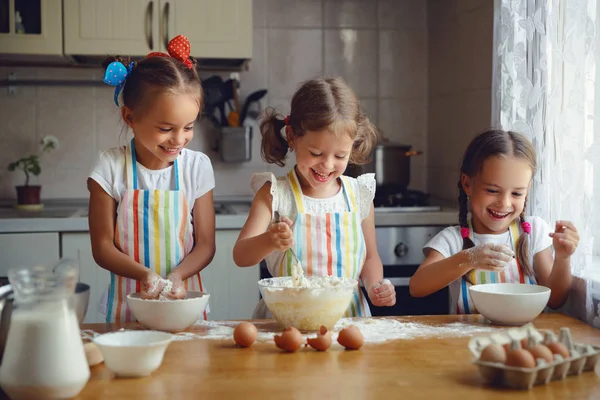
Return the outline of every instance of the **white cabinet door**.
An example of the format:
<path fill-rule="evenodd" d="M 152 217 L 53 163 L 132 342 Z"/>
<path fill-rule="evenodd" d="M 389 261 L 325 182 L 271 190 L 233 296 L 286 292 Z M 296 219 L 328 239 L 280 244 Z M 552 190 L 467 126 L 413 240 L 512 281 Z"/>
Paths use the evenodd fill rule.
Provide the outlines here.
<path fill-rule="evenodd" d="M 43 0 L 35 2 L 30 0 L 10 0 L 8 1 L 0 1 L 0 34 L 0 53 L 13 54 L 62 55 L 63 51 L 62 20 L 62 0 Z M 17 33 L 16 13 L 19 13 L 25 32 Z"/>
<path fill-rule="evenodd" d="M 31 267 L 37 265 L 55 265 L 59 260 L 59 233 L 12 233 L 10 234 L 0 234 L 0 276 L 6 277 L 9 269 L 19 267 Z"/>
<path fill-rule="evenodd" d="M 206 290 L 210 295 L 210 312 L 207 317 L 211 320 L 229 320 L 250 319 L 259 298 L 258 282 L 260 274 L 258 265 L 253 267 L 241 268 L 237 267 L 233 260 L 233 247 L 239 234 L 239 230 L 216 230 L 216 251 L 214 259 L 208 267 L 202 271 L 201 275 L 207 286 Z"/>
<path fill-rule="evenodd" d="M 65 54 L 88 55 L 99 55 L 144 56 L 151 51 L 160 51 L 159 28 L 159 7 L 158 0 L 64 0 L 64 39 Z"/>
<path fill-rule="evenodd" d="M 104 314 L 100 313 L 98 309 L 98 305 L 110 282 L 110 272 L 97 265 L 93 259 L 89 234 L 87 233 L 62 233 L 62 257 L 74 259 L 78 261 L 80 269 L 80 282 L 90 285 L 90 298 L 84 323 L 104 323 L 106 318 Z"/>
<path fill-rule="evenodd" d="M 252 0 L 173 0 L 169 1 L 161 0 L 161 34 L 164 49 L 170 39 L 179 34 L 185 35 L 190 41 L 192 56 L 199 58 L 252 58 Z"/>

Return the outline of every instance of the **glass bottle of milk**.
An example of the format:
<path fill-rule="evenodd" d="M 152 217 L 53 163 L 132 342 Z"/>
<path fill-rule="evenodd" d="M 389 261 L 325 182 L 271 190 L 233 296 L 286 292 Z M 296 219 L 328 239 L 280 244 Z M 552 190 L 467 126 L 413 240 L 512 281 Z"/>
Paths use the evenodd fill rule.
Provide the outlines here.
<path fill-rule="evenodd" d="M 2 363 L 0 367 L 0 386 L 12 400 L 28 399 L 65 399 L 74 397 L 83 389 L 90 377 L 90 372 L 83 346 L 74 305 L 73 293 L 78 279 L 78 267 L 74 261 L 65 260 L 56 266 L 39 266 L 28 268 L 11 269 L 7 274 L 14 293 L 14 305 Z"/>

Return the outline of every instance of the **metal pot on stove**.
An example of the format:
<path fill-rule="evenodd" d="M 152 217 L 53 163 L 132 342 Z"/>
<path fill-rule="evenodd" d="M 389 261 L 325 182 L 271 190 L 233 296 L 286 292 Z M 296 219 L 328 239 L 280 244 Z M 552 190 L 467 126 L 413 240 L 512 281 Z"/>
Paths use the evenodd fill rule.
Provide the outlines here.
<path fill-rule="evenodd" d="M 370 156 L 370 162 L 363 165 L 349 164 L 345 173 L 353 178 L 365 173 L 375 173 L 376 184 L 379 188 L 383 188 L 400 191 L 406 189 L 410 182 L 410 163 L 412 157 L 422 154 L 422 151 L 413 150 L 412 145 L 398 144 L 383 138 L 376 146 Z"/>

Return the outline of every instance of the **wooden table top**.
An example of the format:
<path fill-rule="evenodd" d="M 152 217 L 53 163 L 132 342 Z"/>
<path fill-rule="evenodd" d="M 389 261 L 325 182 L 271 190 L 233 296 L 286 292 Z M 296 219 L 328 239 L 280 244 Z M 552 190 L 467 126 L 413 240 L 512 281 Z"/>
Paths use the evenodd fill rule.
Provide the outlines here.
<path fill-rule="evenodd" d="M 91 377 L 87 385 L 76 399 L 210 399 L 252 398 L 305 399 L 339 398 L 344 399 L 364 398 L 375 399 L 512 399 L 600 399 L 600 380 L 593 371 L 525 391 L 484 386 L 467 346 L 470 336 L 442 338 L 417 338 L 366 344 L 359 351 L 345 351 L 339 347 L 330 349 L 326 352 L 317 352 L 309 348 L 302 348 L 296 353 L 283 353 L 271 343 L 257 343 L 249 349 L 236 348 L 232 340 L 196 339 L 172 342 L 167 350 L 161 367 L 149 377 L 134 379 L 118 379 L 102 364 L 91 368 Z M 562 314 L 548 313 L 538 317 L 533 323 L 539 329 L 551 329 L 557 332 L 560 327 L 570 326 L 574 340 L 600 346 L 600 331 L 582 322 Z M 399 317 L 400 320 L 432 325 L 440 325 L 458 322 L 469 324 L 485 324 L 483 318 L 475 315 L 467 316 L 437 316 Z M 81 327 L 100 333 L 120 329 L 117 325 L 92 324 Z M 258 324 L 259 330 L 272 332 L 277 330 L 276 323 L 263 321 Z M 206 333 L 205 327 L 196 327 L 189 331 L 198 334 Z"/>

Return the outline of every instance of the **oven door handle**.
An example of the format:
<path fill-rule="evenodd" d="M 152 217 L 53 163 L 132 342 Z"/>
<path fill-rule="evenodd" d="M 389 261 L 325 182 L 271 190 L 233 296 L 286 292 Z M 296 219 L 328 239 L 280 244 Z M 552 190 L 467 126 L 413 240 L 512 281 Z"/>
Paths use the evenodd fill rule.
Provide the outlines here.
<path fill-rule="evenodd" d="M 410 278 L 406 277 L 402 278 L 397 277 L 395 278 L 384 278 L 390 281 L 393 286 L 400 287 L 408 287 L 410 282 Z M 364 285 L 361 280 L 361 286 L 364 287 Z"/>

